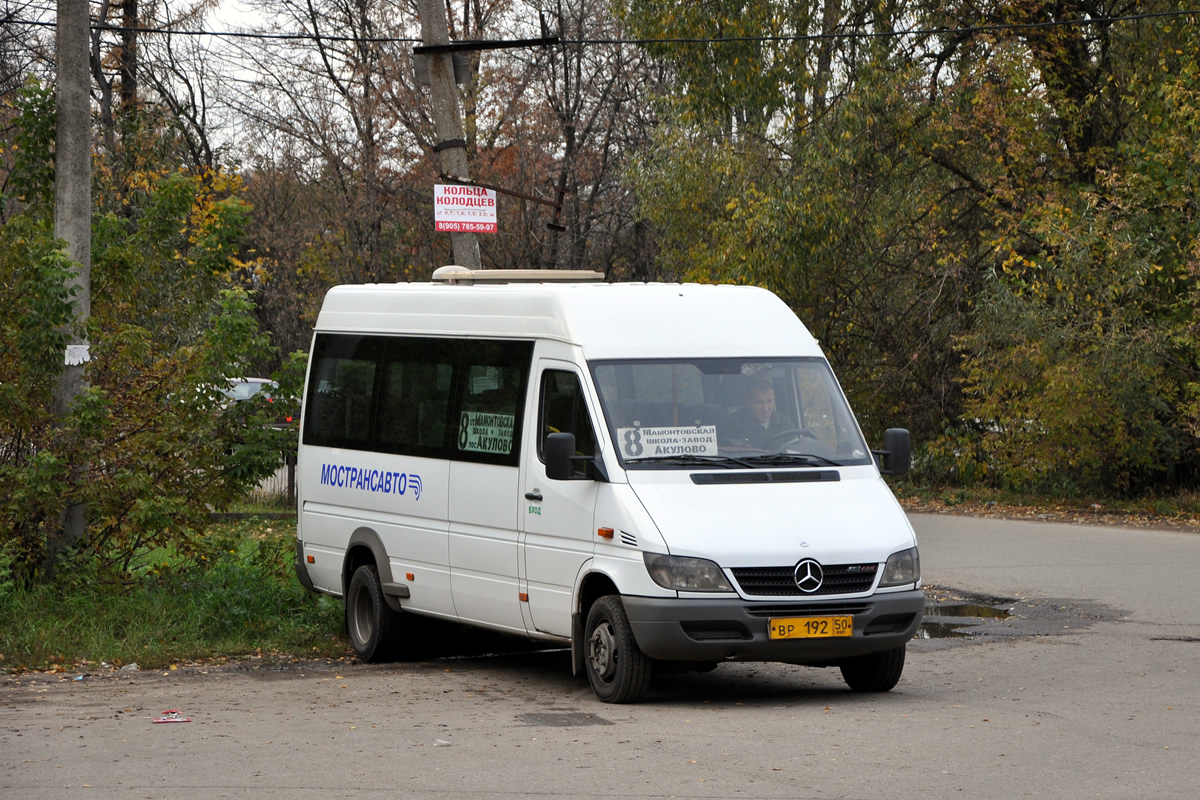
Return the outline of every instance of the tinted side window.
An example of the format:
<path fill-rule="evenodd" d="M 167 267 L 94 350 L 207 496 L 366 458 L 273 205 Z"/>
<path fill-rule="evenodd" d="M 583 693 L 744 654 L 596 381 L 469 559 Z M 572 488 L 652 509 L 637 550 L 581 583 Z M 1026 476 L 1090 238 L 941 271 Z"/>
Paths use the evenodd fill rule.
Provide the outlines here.
<path fill-rule="evenodd" d="M 306 403 L 304 438 L 305 444 L 445 458 L 455 365 L 462 347 L 459 341 L 441 339 L 320 334 L 315 339 Z"/>
<path fill-rule="evenodd" d="M 334 334 L 318 334 L 314 343 L 312 364 L 306 395 L 304 444 L 511 465 L 518 464 L 521 428 L 533 342 L 492 341 Z"/>
<path fill-rule="evenodd" d="M 371 437 L 371 420 L 375 381 L 379 359 L 378 350 L 366 336 L 318 336 L 314 344 L 313 359 L 306 395 L 306 410 L 304 440 L 308 444 L 368 450 Z"/>
<path fill-rule="evenodd" d="M 547 370 L 543 374 L 540 400 L 538 450 L 539 457 L 543 455 L 545 438 L 550 432 L 574 433 L 576 443 L 576 455 L 596 456 L 596 434 L 584 398 L 582 388 L 577 375 L 570 371 Z M 575 475 L 585 477 L 584 462 L 575 462 Z"/>
<path fill-rule="evenodd" d="M 532 342 L 466 340 L 458 372 L 457 435 L 451 449 L 453 459 L 514 466 L 519 463 L 521 431 L 533 346 Z"/>
<path fill-rule="evenodd" d="M 454 365 L 461 347 L 455 341 L 430 339 L 396 338 L 388 341 L 379 384 L 374 444 L 373 450 L 429 457 L 445 457 L 450 400 L 452 396 Z"/>

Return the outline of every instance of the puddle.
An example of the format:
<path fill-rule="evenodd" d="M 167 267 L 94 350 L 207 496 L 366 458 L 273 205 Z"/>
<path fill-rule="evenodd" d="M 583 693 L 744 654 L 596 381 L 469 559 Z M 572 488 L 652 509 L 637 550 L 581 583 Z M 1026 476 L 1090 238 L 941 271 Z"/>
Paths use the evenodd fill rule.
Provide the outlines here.
<path fill-rule="evenodd" d="M 931 599 L 926 602 L 923 620 L 915 638 L 925 639 L 970 638 L 973 634 L 972 628 L 983 624 L 985 620 L 1006 619 L 1012 615 L 1006 607 L 967 602 L 939 602 L 935 599 Z"/>
<path fill-rule="evenodd" d="M 935 622 L 927 618 L 922 621 L 915 638 L 924 639 L 971 638 L 971 633 L 964 630 L 964 623 L 951 623 Z"/>
<path fill-rule="evenodd" d="M 929 616 L 954 617 L 966 617 L 988 619 L 1005 619 L 1010 617 L 1010 613 L 1007 609 L 984 605 L 949 603 L 940 605 L 935 602 L 925 604 L 924 613 Z"/>

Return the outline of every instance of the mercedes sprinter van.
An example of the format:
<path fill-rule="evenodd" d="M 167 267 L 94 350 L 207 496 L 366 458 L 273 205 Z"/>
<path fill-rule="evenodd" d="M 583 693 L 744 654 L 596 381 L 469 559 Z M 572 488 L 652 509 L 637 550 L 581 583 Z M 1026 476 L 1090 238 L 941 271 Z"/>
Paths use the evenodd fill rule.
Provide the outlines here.
<path fill-rule="evenodd" d="M 761 288 L 726 285 L 603 283 L 595 273 L 477 270 L 443 266 L 429 283 L 341 286 L 329 290 L 315 327 L 303 404 L 298 464 L 297 576 L 307 589 L 343 598 L 350 641 L 362 660 L 382 660 L 402 653 L 412 615 L 425 615 L 570 646 L 574 671 L 584 671 L 599 699 L 620 704 L 642 697 L 655 670 L 708 669 L 725 661 L 768 661 L 838 668 L 851 689 L 870 692 L 891 690 L 902 675 L 906 644 L 918 629 L 924 604 L 916 535 L 881 474 L 909 469 L 908 431 L 890 429 L 880 450 L 870 450 L 825 357 L 805 326 L 779 298 Z"/>

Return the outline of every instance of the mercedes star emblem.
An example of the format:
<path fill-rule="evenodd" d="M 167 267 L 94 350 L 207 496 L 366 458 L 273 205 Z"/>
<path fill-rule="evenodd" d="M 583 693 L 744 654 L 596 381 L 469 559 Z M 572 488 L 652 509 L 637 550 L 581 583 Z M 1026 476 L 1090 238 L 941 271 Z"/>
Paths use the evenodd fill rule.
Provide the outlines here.
<path fill-rule="evenodd" d="M 823 582 L 823 570 L 819 563 L 812 559 L 804 559 L 796 567 L 794 573 L 795 584 L 801 592 L 812 594 L 819 590 Z"/>

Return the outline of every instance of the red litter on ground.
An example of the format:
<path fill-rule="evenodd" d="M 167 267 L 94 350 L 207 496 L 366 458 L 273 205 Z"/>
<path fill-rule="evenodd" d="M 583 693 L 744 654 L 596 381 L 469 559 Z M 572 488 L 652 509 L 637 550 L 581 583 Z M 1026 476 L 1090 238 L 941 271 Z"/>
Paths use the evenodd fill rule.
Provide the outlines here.
<path fill-rule="evenodd" d="M 151 719 L 152 723 L 176 723 L 191 722 L 191 718 L 181 716 L 179 710 L 168 710 L 162 712 L 162 717 Z"/>

